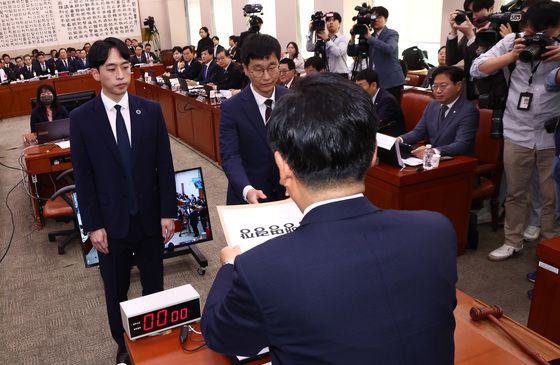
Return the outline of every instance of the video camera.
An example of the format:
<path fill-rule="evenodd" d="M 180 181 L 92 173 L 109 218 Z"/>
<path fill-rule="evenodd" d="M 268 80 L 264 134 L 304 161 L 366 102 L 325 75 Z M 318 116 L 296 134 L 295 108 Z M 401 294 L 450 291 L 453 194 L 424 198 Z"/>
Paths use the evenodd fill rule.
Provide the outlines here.
<path fill-rule="evenodd" d="M 311 15 L 311 19 L 312 23 L 311 30 L 317 32 L 324 31 L 326 27 L 325 16 L 322 11 L 318 11 Z"/>
<path fill-rule="evenodd" d="M 524 35 L 523 42 L 527 47 L 521 51 L 519 55 L 519 59 L 523 62 L 530 62 L 536 60 L 542 60 L 542 54 L 547 51 L 546 46 L 554 45 L 555 41 L 551 38 L 547 37 L 544 33 L 537 33 L 533 35 Z"/>
<path fill-rule="evenodd" d="M 263 15 L 263 6 L 260 4 L 246 4 L 242 9 L 245 17 L 249 17 L 249 32 L 256 33 L 260 32 L 260 30 L 262 23 L 262 19 L 254 14 L 260 13 L 260 15 Z"/>
<path fill-rule="evenodd" d="M 358 39 L 359 57 L 364 58 L 368 57 L 369 50 L 369 46 L 364 36 L 369 30 L 372 24 L 376 20 L 377 16 L 374 9 L 366 3 L 362 3 L 362 6 L 356 6 L 355 10 L 359 13 L 351 19 L 356 22 L 352 28 L 350 32 L 353 35 L 358 35 Z"/>
<path fill-rule="evenodd" d="M 155 28 L 155 21 L 154 17 L 150 16 L 144 20 L 143 25 L 148 27 L 152 33 Z"/>

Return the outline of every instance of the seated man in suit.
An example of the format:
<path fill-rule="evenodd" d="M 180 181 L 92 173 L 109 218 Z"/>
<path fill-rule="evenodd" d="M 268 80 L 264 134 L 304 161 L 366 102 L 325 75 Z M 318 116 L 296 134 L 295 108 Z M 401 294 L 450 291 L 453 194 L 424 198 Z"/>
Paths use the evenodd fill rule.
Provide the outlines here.
<path fill-rule="evenodd" d="M 34 72 L 33 68 L 32 59 L 30 55 L 29 54 L 25 54 L 23 58 L 24 64 L 24 66 L 20 68 L 20 74 L 24 76 L 24 79 L 30 79 L 34 77 Z"/>
<path fill-rule="evenodd" d="M 219 90 L 241 89 L 243 76 L 238 66 L 234 64 L 225 49 L 222 49 L 218 52 L 216 60 L 217 64 L 222 68 L 216 79 L 215 83 L 207 84 L 212 86 L 216 85 Z"/>
<path fill-rule="evenodd" d="M 186 46 L 182 48 L 183 62 L 182 64 L 183 68 L 179 71 L 178 76 L 185 79 L 193 80 L 198 78 L 202 70 L 202 66 L 200 62 L 194 58 L 195 54 L 194 46 Z"/>
<path fill-rule="evenodd" d="M 140 43 L 135 46 L 134 56 L 133 54 L 130 58 L 131 65 L 134 66 L 138 64 L 144 64 L 148 63 L 148 62 L 144 53 L 143 47 Z"/>
<path fill-rule="evenodd" d="M 89 68 L 89 66 L 87 60 L 87 52 L 83 49 L 77 51 L 79 55 L 79 57 L 75 60 L 74 64 L 76 71 L 85 69 Z"/>
<path fill-rule="evenodd" d="M 365 69 L 358 72 L 355 79 L 356 84 L 362 87 L 369 95 L 375 107 L 379 121 L 378 132 L 396 137 L 404 133 L 405 133 L 404 117 L 399 103 L 393 95 L 378 86 L 378 73 L 371 69 Z"/>
<path fill-rule="evenodd" d="M 279 84 L 286 87 L 288 89 L 294 88 L 298 84 L 299 80 L 299 75 L 297 75 L 294 61 L 289 58 L 282 58 L 279 63 Z"/>
<path fill-rule="evenodd" d="M 220 40 L 218 36 L 213 36 L 212 38 L 212 42 L 213 46 L 212 51 L 213 56 L 216 60 L 217 56 L 217 55 L 220 51 L 225 49 L 224 47 L 219 44 Z"/>
<path fill-rule="evenodd" d="M 64 48 L 60 48 L 59 52 L 59 58 L 55 61 L 57 71 L 60 72 L 74 72 L 74 66 L 73 64 L 68 57 L 67 50 Z"/>
<path fill-rule="evenodd" d="M 214 60 L 211 47 L 205 47 L 201 52 L 202 69 L 197 79 L 187 81 L 189 85 L 192 85 L 214 83 L 217 81 L 218 74 L 220 73 L 220 68 Z"/>
<path fill-rule="evenodd" d="M 14 76 L 14 80 L 17 80 L 25 78 L 23 77 L 25 76 L 21 77 L 22 73 L 22 69 L 24 66 L 23 58 L 21 56 L 17 56 L 15 59 L 15 66 L 13 74 Z"/>
<path fill-rule="evenodd" d="M 242 55 L 244 72 L 250 80 L 250 85 L 229 99 L 223 102 L 221 106 L 220 131 L 220 151 L 223 169 L 228 179 L 227 205 L 248 203 L 255 204 L 261 201 L 274 201 L 285 199 L 285 189 L 279 183 L 278 170 L 275 165 L 272 153 L 268 145 L 266 134 L 266 125 L 276 102 L 288 91 L 284 88 L 276 85 L 279 75 L 278 67 L 281 49 L 280 45 L 276 39 L 268 35 L 257 34 L 247 38 Z"/>
<path fill-rule="evenodd" d="M 151 51 L 151 44 L 147 43 L 144 46 L 144 53 L 149 63 L 151 63 L 149 62 L 155 63 L 160 61 L 156 54 L 155 53 Z"/>
<path fill-rule="evenodd" d="M 436 69 L 433 73 L 433 80 L 432 89 L 435 100 L 428 104 L 420 120 L 413 130 L 401 136 L 403 142 L 413 145 L 422 141 L 429 143 L 442 155 L 467 155 L 474 156 L 475 139 L 479 124 L 479 110 L 461 95 L 463 84 L 463 71 L 456 66 L 444 66 Z M 420 146 L 411 152 L 418 158 L 422 158 L 425 146 Z"/>
<path fill-rule="evenodd" d="M 267 128 L 267 134 L 280 174 L 280 181 L 304 215 L 299 227 L 294 231 L 272 239 L 242 254 L 237 247 L 225 247 L 221 253 L 222 266 L 209 293 L 202 316 L 202 332 L 209 348 L 225 354 L 250 356 L 269 346 L 273 364 L 453 364 L 454 354 L 456 259 L 456 235 L 450 221 L 439 213 L 424 211 L 396 211 L 377 208 L 363 195 L 365 174 L 375 161 L 377 121 L 371 99 L 360 87 L 336 75 L 328 73 L 303 78 L 297 88 L 280 99 Z"/>
<path fill-rule="evenodd" d="M 318 73 L 327 72 L 326 67 L 325 61 L 321 58 L 316 56 L 312 56 L 305 60 L 304 67 L 306 76 L 311 75 L 309 74 L 320 72 Z"/>
<path fill-rule="evenodd" d="M 34 73 L 38 76 L 51 74 L 51 69 L 45 60 L 45 56 L 44 52 L 39 52 L 37 55 L 36 59 L 37 63 L 33 65 L 33 69 Z"/>
<path fill-rule="evenodd" d="M 16 80 L 16 68 L 15 64 L 12 63 L 9 55 L 5 54 L 4 54 L 2 58 L 3 61 L 2 68 L 3 71 L 7 80 Z"/>

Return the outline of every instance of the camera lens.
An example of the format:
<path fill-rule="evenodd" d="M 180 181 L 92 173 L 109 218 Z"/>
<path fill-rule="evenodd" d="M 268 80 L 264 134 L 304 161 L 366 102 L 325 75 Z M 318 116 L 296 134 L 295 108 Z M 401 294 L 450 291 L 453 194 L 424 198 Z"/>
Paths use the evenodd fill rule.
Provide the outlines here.
<path fill-rule="evenodd" d="M 519 55 L 519 59 L 523 62 L 531 62 L 529 61 L 535 60 L 539 58 L 541 53 L 542 53 L 541 46 L 541 45 L 537 43 L 533 43 L 533 44 L 528 45 L 525 49 L 521 51 Z"/>

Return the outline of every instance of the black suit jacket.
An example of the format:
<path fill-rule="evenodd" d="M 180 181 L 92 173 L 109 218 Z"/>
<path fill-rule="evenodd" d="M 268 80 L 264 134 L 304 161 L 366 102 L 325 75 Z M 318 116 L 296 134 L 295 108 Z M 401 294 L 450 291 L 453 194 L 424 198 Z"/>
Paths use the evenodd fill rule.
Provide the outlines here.
<path fill-rule="evenodd" d="M 285 189 L 279 182 L 279 173 L 267 140 L 266 127 L 250 86 L 247 86 L 239 93 L 221 104 L 220 127 L 220 152 L 222 160 L 222 165 L 228 179 L 227 204 L 244 204 L 243 193 L 244 186 L 251 185 L 256 189 L 263 191 L 270 201 L 285 199 Z M 285 87 L 276 86 L 275 97 L 277 102 L 287 91 Z"/>
<path fill-rule="evenodd" d="M 30 119 L 30 132 L 36 132 L 36 123 L 49 122 L 48 117 L 46 111 L 39 107 L 35 107 L 32 111 Z M 58 105 L 54 110 L 53 121 L 61 119 L 68 118 L 68 112 L 66 108 L 62 105 Z"/>
<path fill-rule="evenodd" d="M 33 78 L 33 66 L 31 66 L 31 70 L 30 72 L 27 65 L 22 66 L 24 67 L 19 68 L 18 73 L 18 79 L 20 74 L 24 76 L 24 79 L 29 79 Z"/>
<path fill-rule="evenodd" d="M 466 95 L 468 100 L 477 99 L 478 97 L 474 83 L 470 76 L 470 70 L 473 60 L 478 57 L 477 52 L 478 44 L 475 40 L 470 46 L 467 46 L 468 39 L 464 35 L 459 41 L 457 36 L 453 39 L 447 39 L 446 44 L 446 65 L 454 65 L 462 60 L 464 61 L 464 70 L 466 81 Z"/>
<path fill-rule="evenodd" d="M 453 227 L 447 218 L 436 212 L 382 210 L 372 205 L 365 196 L 318 206 L 307 213 L 295 231 L 270 240 L 236 257 L 234 265 L 222 265 L 210 290 L 202 316 L 202 332 L 209 348 L 224 354 L 253 355 L 266 346 L 270 348 L 273 364 L 384 364 L 452 365 L 454 360 L 454 334 L 455 322 L 453 311 L 456 305 L 456 237 Z"/>
<path fill-rule="evenodd" d="M 56 68 L 58 71 L 59 72 L 74 72 L 74 65 L 72 61 L 68 58 L 66 59 L 67 63 L 67 66 L 65 66 L 62 59 L 57 59 L 55 63 L 56 64 Z"/>
<path fill-rule="evenodd" d="M 222 46 L 218 44 L 218 46 L 213 46 L 212 50 L 213 54 L 213 57 L 216 58 L 217 54 L 218 53 L 226 49 Z"/>
<path fill-rule="evenodd" d="M 16 68 L 9 65 L 4 65 L 4 67 L 3 69 L 5 73 L 9 80 L 13 80 L 11 81 L 17 80 L 17 75 Z"/>
<path fill-rule="evenodd" d="M 193 59 L 190 64 L 190 65 L 186 62 L 185 61 L 185 66 L 183 70 L 179 72 L 178 76 L 185 79 L 196 80 L 199 78 L 202 67 L 201 63 L 197 60 Z"/>
<path fill-rule="evenodd" d="M 45 70 L 43 70 L 42 65 L 38 63 L 35 63 L 33 66 L 33 70 L 36 74 L 37 76 L 44 75 L 48 75 L 52 73 L 52 70 L 49 66 L 45 60 L 45 65 L 44 63 Z"/>
<path fill-rule="evenodd" d="M 144 63 L 148 63 L 145 53 L 141 53 L 143 54 L 140 57 L 140 59 L 137 58 L 139 57 L 135 54 L 130 56 L 130 61 L 133 66 L 139 64 Z"/>
<path fill-rule="evenodd" d="M 84 69 L 89 68 L 89 65 L 85 63 L 82 59 L 78 58 L 79 59 L 76 59 L 74 63 L 74 67 L 76 71 Z M 86 61 L 87 63 L 87 60 Z"/>
<path fill-rule="evenodd" d="M 122 164 L 117 144 L 111 129 L 104 105 L 100 95 L 87 103 L 73 110 L 70 114 L 70 124 L 71 154 L 76 182 L 76 189 L 85 232 L 106 228 L 108 237 L 116 239 L 124 238 L 128 234 L 129 219 L 127 179 L 123 176 L 125 169 Z M 146 235 L 161 235 L 160 218 L 176 218 L 177 214 L 175 191 L 174 173 L 168 134 L 159 104 L 140 97 L 129 94 L 131 129 L 133 174 L 140 216 Z"/>
<path fill-rule="evenodd" d="M 221 69 L 217 64 L 215 60 L 212 60 L 209 64 L 208 66 L 204 65 L 204 63 L 201 67 L 201 70 L 199 76 L 196 80 L 197 81 L 201 84 L 212 83 L 216 83 L 219 74 Z M 208 68 L 208 70 L 205 74 L 205 67 L 209 67 Z"/>
<path fill-rule="evenodd" d="M 399 103 L 392 94 L 383 89 L 380 88 L 374 103 L 379 121 L 378 131 L 381 133 L 397 137 L 406 132 L 404 122 L 404 117 Z"/>
<path fill-rule="evenodd" d="M 216 84 L 218 89 L 222 90 L 237 89 L 241 89 L 242 82 L 243 76 L 241 71 L 237 65 L 233 62 L 231 62 L 227 69 L 221 69 L 216 80 Z"/>
<path fill-rule="evenodd" d="M 209 47 L 211 48 L 210 52 L 212 52 L 213 44 L 212 40 L 209 35 L 208 37 L 204 38 L 202 38 L 198 41 L 196 51 L 196 57 L 200 59 L 201 55 L 201 51 L 206 48 Z"/>

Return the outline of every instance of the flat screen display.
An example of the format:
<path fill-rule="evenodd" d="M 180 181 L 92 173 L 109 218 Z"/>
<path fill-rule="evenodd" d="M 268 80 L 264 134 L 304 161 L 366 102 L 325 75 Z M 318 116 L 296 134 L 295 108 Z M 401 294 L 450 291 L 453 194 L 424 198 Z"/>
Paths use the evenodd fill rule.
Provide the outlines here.
<path fill-rule="evenodd" d="M 175 222 L 175 233 L 169 242 L 165 244 L 164 251 L 164 259 L 190 253 L 189 246 L 195 244 L 207 241 L 212 240 L 212 234 L 205 189 L 205 185 L 201 168 L 197 167 L 175 172 L 175 186 L 177 210 L 177 216 Z M 73 196 L 73 200 L 81 233 L 82 243 L 82 250 L 86 267 L 91 267 L 99 264 L 98 255 L 97 251 L 89 239 L 88 234 L 83 231 L 81 215 L 80 214 L 76 193 L 74 191 Z"/>

